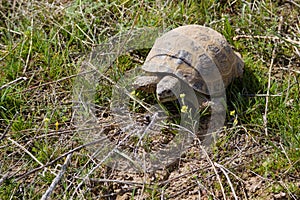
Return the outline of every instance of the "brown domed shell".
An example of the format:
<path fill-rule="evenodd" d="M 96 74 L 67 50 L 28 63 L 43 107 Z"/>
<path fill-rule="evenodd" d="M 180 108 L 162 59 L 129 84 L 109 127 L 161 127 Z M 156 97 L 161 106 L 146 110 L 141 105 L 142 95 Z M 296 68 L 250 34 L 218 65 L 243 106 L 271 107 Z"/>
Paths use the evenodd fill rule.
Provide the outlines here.
<path fill-rule="evenodd" d="M 173 74 L 185 81 L 196 90 L 204 94 L 211 95 L 224 91 L 224 87 L 228 86 L 234 78 L 242 75 L 244 64 L 239 55 L 234 52 L 226 40 L 225 37 L 216 31 L 210 28 L 198 25 L 186 25 L 174 29 L 166 33 L 156 40 L 154 45 L 148 55 L 142 69 L 151 73 L 164 73 Z"/>

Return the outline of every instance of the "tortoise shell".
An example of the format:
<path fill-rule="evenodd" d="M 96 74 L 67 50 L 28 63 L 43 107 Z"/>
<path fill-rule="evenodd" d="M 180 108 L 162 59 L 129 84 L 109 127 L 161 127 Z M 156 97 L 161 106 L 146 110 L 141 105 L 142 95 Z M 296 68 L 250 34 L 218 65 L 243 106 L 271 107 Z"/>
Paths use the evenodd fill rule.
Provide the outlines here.
<path fill-rule="evenodd" d="M 148 55 L 142 69 L 149 73 L 162 74 L 172 74 L 176 76 L 187 83 L 197 91 L 204 94 L 209 95 L 217 94 L 223 91 L 232 81 L 236 77 L 240 77 L 243 73 L 244 63 L 238 54 L 234 52 L 226 40 L 225 37 L 216 31 L 210 28 L 198 25 L 186 25 L 174 29 L 164 34 L 155 41 L 154 45 Z"/>

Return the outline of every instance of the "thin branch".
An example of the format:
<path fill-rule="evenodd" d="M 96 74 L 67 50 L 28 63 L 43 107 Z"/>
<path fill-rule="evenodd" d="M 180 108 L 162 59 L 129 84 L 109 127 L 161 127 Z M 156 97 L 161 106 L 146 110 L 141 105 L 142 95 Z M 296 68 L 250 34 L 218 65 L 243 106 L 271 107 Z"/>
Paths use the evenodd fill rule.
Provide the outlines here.
<path fill-rule="evenodd" d="M 256 35 L 238 35 L 234 37 L 233 38 L 234 42 L 235 41 L 241 38 L 250 39 L 258 39 L 271 40 L 275 41 L 276 40 L 283 40 L 292 44 L 296 45 L 300 45 L 300 41 L 293 40 L 289 38 L 285 38 L 276 36 L 272 36 Z"/>
<path fill-rule="evenodd" d="M 88 178 L 88 181 L 93 182 L 100 183 L 107 182 L 111 182 L 121 184 L 133 185 L 140 186 L 142 186 L 146 184 L 142 182 L 140 182 L 127 181 L 112 179 L 100 179 L 92 178 Z M 82 180 L 84 178 L 78 178 Z"/>
<path fill-rule="evenodd" d="M 19 112 L 16 112 L 8 126 L 6 128 L 4 132 L 1 136 L 0 139 L 0 141 L 4 138 L 10 129 L 14 121 L 19 114 Z"/>
<path fill-rule="evenodd" d="M 74 199 L 73 198 L 75 194 L 85 182 L 86 181 L 87 181 L 90 175 L 106 161 L 112 154 L 117 152 L 120 155 L 125 157 L 125 158 L 129 157 L 127 155 L 119 151 L 118 149 L 123 142 L 127 140 L 131 135 L 130 134 L 127 136 L 122 140 L 109 152 L 107 154 L 103 159 L 86 174 L 82 180 L 77 186 L 74 191 L 70 199 Z M 139 167 L 137 163 L 136 167 Z M 137 162 L 132 163 L 134 164 Z M 131 159 L 130 157 L 129 159 Z"/>
<path fill-rule="evenodd" d="M 17 46 L 18 48 L 18 45 L 22 42 L 19 42 L 15 44 L 12 48 L 8 50 L 6 54 L 2 57 L 1 56 L 0 61 L 4 60 L 4 59 L 16 49 Z M 7 31 L 10 31 L 8 28 Z M 0 30 L 2 29 L 1 27 Z M 21 35 L 20 32 L 19 34 Z"/>
<path fill-rule="evenodd" d="M 233 40 L 237 40 L 241 38 L 250 39 L 254 38 L 255 39 L 259 39 L 274 40 L 279 40 L 279 37 L 275 36 L 271 36 L 257 35 L 237 35 L 233 37 Z"/>
<path fill-rule="evenodd" d="M 282 151 L 286 157 L 288 161 L 290 166 L 293 165 L 292 162 L 289 157 L 286 151 L 285 150 L 284 146 L 280 143 L 279 142 L 280 148 L 281 146 Z"/>
<path fill-rule="evenodd" d="M 213 163 L 208 154 L 205 148 L 201 145 L 200 146 L 208 160 L 212 167 L 215 173 L 215 174 L 220 186 L 224 200 L 226 200 L 226 197 L 224 187 L 223 187 L 221 179 L 218 173 L 214 163 Z"/>
<path fill-rule="evenodd" d="M 31 157 L 40 165 L 43 166 L 43 163 L 42 163 L 30 152 L 24 147 L 9 137 L 7 139 L 17 146 L 18 147 L 20 148 L 24 151 Z"/>
<path fill-rule="evenodd" d="M 299 8 L 300 8 L 300 5 L 295 2 L 292 0 L 286 0 L 286 2 L 288 2 L 294 5 Z"/>
<path fill-rule="evenodd" d="M 29 176 L 30 174 L 35 173 L 35 172 L 40 170 L 53 164 L 62 158 L 68 155 L 85 147 L 96 144 L 97 143 L 103 141 L 103 139 L 98 139 L 100 140 L 96 140 L 92 142 L 85 144 L 75 148 L 72 150 L 63 154 L 55 159 L 42 166 L 36 168 L 28 172 L 21 175 L 17 176 L 16 181 L 18 181 L 25 177 Z"/>
<path fill-rule="evenodd" d="M 268 135 L 268 126 L 267 128 L 268 122 L 267 116 L 268 114 L 269 96 L 270 94 L 271 82 L 272 68 L 273 70 L 274 61 L 276 57 L 276 54 L 278 43 L 275 43 L 272 53 L 271 63 L 270 64 L 268 74 L 268 84 L 267 89 L 265 109 L 263 117 L 263 124 L 265 131 L 265 135 Z M 278 32 L 279 34 L 281 30 L 281 26 L 283 22 L 283 18 L 281 15 L 278 28 Z"/>
<path fill-rule="evenodd" d="M 21 93 L 24 93 L 30 91 L 34 89 L 48 85 L 49 85 L 63 81 L 69 79 L 82 75 L 93 72 L 91 71 L 87 71 L 89 72 L 85 72 L 72 75 L 65 77 L 62 78 L 54 81 L 49 82 L 36 86 L 29 88 L 25 90 L 21 91 Z"/>
<path fill-rule="evenodd" d="M 6 174 L 4 174 L 0 180 L 0 186 L 7 178 L 8 180 L 8 178 L 10 174 L 8 171 Z"/>
<path fill-rule="evenodd" d="M 56 186 L 59 182 L 66 171 L 68 165 L 69 165 L 72 154 L 72 153 L 68 155 L 63 165 L 62 166 L 61 170 L 53 180 L 51 184 L 47 190 L 43 195 L 41 199 L 42 200 L 47 200 L 55 188 Z"/>
<path fill-rule="evenodd" d="M 100 128 L 104 129 L 102 128 L 111 127 L 109 126 L 94 126 L 96 127 L 88 128 L 84 128 L 76 130 L 72 129 L 68 130 L 56 131 L 50 131 L 46 134 L 36 136 L 32 138 L 28 138 L 20 140 L 18 141 L 22 143 L 35 140 L 38 139 L 47 137 L 48 138 L 55 136 L 57 136 L 57 137 L 63 134 L 72 133 L 76 131 L 83 131 L 94 130 Z M 0 149 L 3 148 L 7 147 L 9 145 L 2 145 L 4 146 L 0 146 Z M 20 132 L 20 133 L 24 133 L 25 132 L 21 131 Z M 25 133 L 26 134 L 26 131 Z"/>
<path fill-rule="evenodd" d="M 27 57 L 25 65 L 23 70 L 23 74 L 25 74 L 28 66 L 31 53 L 32 49 L 33 39 L 33 31 L 34 27 L 33 20 L 33 16 L 31 19 L 31 30 L 30 35 L 29 48 Z"/>
<path fill-rule="evenodd" d="M 284 102 L 285 105 L 287 105 L 288 99 L 290 93 L 291 83 L 291 72 L 292 71 L 288 70 L 288 81 L 287 79 L 288 83 L 286 91 L 286 94 Z M 287 67 L 288 67 L 289 70 L 291 67 L 291 61 L 292 63 L 291 59 L 289 59 L 289 63 Z"/>
<path fill-rule="evenodd" d="M 250 97 L 268 97 L 266 96 L 271 97 L 280 97 L 283 95 L 280 93 L 278 94 L 272 94 L 274 95 L 270 94 L 269 95 L 265 94 L 242 94 L 243 96 Z"/>
<path fill-rule="evenodd" d="M 300 70 L 288 69 L 290 68 L 283 67 L 279 67 L 279 69 L 280 69 L 293 72 L 299 74 L 300 74 Z"/>
<path fill-rule="evenodd" d="M 211 168 L 209 167 L 211 166 L 206 166 L 204 167 L 198 168 L 190 171 L 186 173 L 179 175 L 173 178 L 171 178 L 169 179 L 158 183 L 158 185 L 162 187 L 164 185 L 166 185 L 172 182 L 173 181 L 177 180 L 188 175 L 201 171 L 205 171 L 203 170 Z"/>
<path fill-rule="evenodd" d="M 233 193 L 234 198 L 237 200 L 238 198 L 236 194 L 233 186 L 228 175 L 224 169 L 223 166 L 215 162 L 214 165 L 216 166 L 222 171 L 226 178 L 228 183 L 229 184 L 231 189 Z"/>
<path fill-rule="evenodd" d="M 188 188 L 185 188 L 181 190 L 176 193 L 171 195 L 172 196 L 167 197 L 170 199 L 175 199 L 175 197 L 182 197 L 180 196 L 184 195 L 185 192 L 189 191 L 196 186 L 198 186 L 198 184 L 196 183 L 192 185 L 187 187 Z"/>
<path fill-rule="evenodd" d="M 1 90 L 17 82 L 21 80 L 27 80 L 27 78 L 25 77 L 20 77 L 6 84 L 1 86 L 0 89 Z"/>

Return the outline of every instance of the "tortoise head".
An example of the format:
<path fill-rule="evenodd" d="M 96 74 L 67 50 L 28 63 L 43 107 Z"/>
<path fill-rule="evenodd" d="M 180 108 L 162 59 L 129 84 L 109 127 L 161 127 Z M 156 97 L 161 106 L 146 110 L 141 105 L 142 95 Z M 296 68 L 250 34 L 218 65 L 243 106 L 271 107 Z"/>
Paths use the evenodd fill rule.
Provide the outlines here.
<path fill-rule="evenodd" d="M 179 95 L 181 91 L 181 85 L 180 80 L 176 77 L 168 75 L 166 75 L 161 79 L 157 85 L 156 92 L 157 99 L 161 102 L 166 102 L 175 100 L 178 98 L 175 96 L 179 96 Z"/>

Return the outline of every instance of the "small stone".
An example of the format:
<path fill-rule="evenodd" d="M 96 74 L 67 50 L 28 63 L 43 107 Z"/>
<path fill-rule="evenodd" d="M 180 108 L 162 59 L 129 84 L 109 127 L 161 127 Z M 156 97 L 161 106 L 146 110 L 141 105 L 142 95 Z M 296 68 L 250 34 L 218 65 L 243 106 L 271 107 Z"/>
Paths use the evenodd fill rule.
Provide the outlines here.
<path fill-rule="evenodd" d="M 274 195 L 274 199 L 280 199 L 286 197 L 286 193 L 282 192 L 279 193 Z"/>

